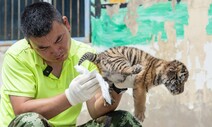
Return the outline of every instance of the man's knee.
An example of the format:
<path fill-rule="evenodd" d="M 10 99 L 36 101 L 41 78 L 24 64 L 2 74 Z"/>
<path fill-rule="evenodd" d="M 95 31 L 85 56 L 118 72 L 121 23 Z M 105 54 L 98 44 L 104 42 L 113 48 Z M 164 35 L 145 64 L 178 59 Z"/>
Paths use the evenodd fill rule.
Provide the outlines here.
<path fill-rule="evenodd" d="M 111 112 L 107 115 L 113 117 L 113 118 L 122 119 L 131 119 L 135 117 L 130 113 L 127 111 L 122 110 L 118 110 L 116 111 Z"/>
<path fill-rule="evenodd" d="M 125 127 L 125 126 L 138 127 L 142 127 L 139 121 L 130 113 L 126 111 L 121 110 L 117 110 L 119 111 L 116 111 L 110 115 L 113 117 L 112 123 L 116 123 L 116 121 L 119 121 L 117 125 Z"/>
<path fill-rule="evenodd" d="M 118 111 L 111 112 L 106 116 L 108 116 L 107 119 L 110 118 L 112 119 L 110 121 L 112 125 L 118 125 L 122 127 L 123 125 L 123 127 L 127 126 L 138 127 L 142 127 L 139 121 L 130 113 L 126 111 L 120 110 L 116 110 Z"/>
<path fill-rule="evenodd" d="M 28 112 L 30 113 L 24 113 L 17 116 L 13 119 L 9 125 L 9 127 L 34 127 L 32 126 L 37 127 L 50 127 L 49 123 L 48 122 L 44 117 L 37 113 L 33 112 Z"/>
<path fill-rule="evenodd" d="M 117 127 L 115 126 L 124 127 L 142 127 L 141 125 L 134 116 L 130 113 L 126 111 L 119 110 L 117 111 L 113 111 L 109 113 L 94 120 L 91 120 L 87 123 L 80 126 L 78 127 L 91 127 L 95 126 L 101 127 L 105 126 L 103 127 Z"/>

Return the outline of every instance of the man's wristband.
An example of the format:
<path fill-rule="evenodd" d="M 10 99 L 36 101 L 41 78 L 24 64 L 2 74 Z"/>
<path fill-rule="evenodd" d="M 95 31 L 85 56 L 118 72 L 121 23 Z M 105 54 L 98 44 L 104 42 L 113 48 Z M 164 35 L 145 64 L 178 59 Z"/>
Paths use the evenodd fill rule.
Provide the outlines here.
<path fill-rule="evenodd" d="M 121 88 L 123 89 L 119 88 L 117 88 L 113 83 L 112 88 L 117 94 L 121 94 L 127 91 L 127 88 Z"/>

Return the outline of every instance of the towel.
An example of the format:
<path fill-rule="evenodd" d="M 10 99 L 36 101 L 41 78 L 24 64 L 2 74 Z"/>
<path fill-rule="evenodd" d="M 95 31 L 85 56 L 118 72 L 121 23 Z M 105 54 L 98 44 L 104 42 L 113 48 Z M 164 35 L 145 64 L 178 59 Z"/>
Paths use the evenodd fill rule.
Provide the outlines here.
<path fill-rule="evenodd" d="M 111 97 L 109 91 L 109 85 L 97 71 L 93 72 L 96 73 L 96 77 L 99 83 L 102 93 L 103 98 L 105 99 L 108 104 L 112 104 Z M 80 65 L 75 65 L 75 67 L 76 71 L 80 73 L 81 74 L 85 74 L 90 73 L 89 70 L 84 67 Z"/>

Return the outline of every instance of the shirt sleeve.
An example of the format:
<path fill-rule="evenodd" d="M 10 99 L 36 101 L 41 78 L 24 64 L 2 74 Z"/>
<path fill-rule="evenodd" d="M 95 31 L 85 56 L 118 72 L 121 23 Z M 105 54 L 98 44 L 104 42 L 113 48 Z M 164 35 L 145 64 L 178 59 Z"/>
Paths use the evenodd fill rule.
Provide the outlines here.
<path fill-rule="evenodd" d="M 33 73 L 30 68 L 31 67 L 27 66 L 26 62 L 22 61 L 18 56 L 14 56 L 10 54 L 6 54 L 4 58 L 2 69 L 2 78 L 3 84 L 5 89 L 4 90 L 5 94 L 12 95 L 30 97 L 34 97 L 35 95 L 35 89 L 36 89 L 35 85 L 35 81 Z"/>

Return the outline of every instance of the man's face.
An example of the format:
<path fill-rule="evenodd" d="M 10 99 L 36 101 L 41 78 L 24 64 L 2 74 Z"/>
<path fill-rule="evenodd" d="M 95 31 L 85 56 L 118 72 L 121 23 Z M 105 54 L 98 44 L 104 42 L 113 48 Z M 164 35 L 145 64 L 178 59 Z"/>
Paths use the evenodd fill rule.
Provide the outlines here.
<path fill-rule="evenodd" d="M 64 61 L 68 56 L 70 47 L 70 34 L 69 32 L 70 28 L 69 24 L 61 24 L 55 21 L 54 21 L 52 26 L 52 30 L 46 36 L 40 37 L 31 37 L 29 38 L 32 48 L 48 63 L 60 63 Z"/>

